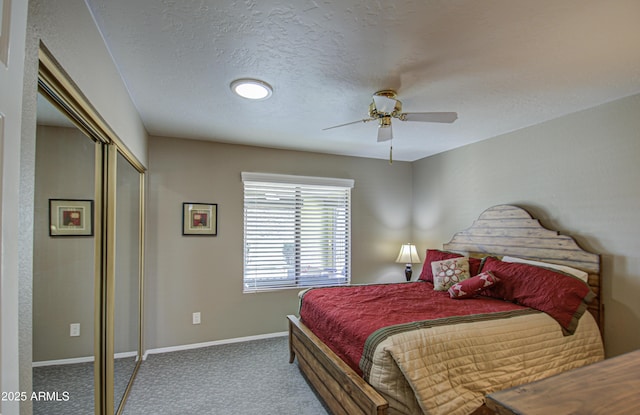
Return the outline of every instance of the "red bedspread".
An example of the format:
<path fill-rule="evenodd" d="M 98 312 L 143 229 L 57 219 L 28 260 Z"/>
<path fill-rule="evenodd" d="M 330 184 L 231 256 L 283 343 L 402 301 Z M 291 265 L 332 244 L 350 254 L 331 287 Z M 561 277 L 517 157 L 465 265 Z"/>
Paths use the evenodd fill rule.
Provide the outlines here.
<path fill-rule="evenodd" d="M 342 287 L 314 288 L 305 292 L 301 301 L 300 316 L 303 323 L 309 328 L 344 361 L 358 373 L 363 375 L 359 365 L 367 338 L 378 329 L 392 325 L 457 316 L 493 313 L 526 308 L 511 303 L 489 298 L 479 298 L 460 300 L 451 299 L 447 291 L 434 291 L 432 283 L 424 282 L 383 284 Z"/>

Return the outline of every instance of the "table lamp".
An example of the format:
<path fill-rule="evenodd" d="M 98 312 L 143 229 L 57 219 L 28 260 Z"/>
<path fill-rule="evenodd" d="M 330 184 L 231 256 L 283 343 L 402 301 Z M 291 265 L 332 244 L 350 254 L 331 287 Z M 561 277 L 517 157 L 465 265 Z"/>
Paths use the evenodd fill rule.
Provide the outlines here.
<path fill-rule="evenodd" d="M 412 263 L 420 263 L 420 259 L 417 252 L 415 245 L 409 243 L 402 245 L 398 256 L 395 262 L 398 263 L 406 263 L 405 274 L 406 280 L 409 281 L 411 280 L 412 272 Z"/>

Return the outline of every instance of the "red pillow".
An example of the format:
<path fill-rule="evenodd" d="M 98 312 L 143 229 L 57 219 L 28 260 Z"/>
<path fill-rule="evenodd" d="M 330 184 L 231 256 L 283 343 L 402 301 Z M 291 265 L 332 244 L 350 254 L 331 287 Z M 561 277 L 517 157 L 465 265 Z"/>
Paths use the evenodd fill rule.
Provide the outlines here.
<path fill-rule="evenodd" d="M 545 312 L 552 317 L 571 335 L 577 327 L 578 321 L 587 308 L 588 303 L 596 296 L 585 282 L 573 276 L 545 268 L 522 263 L 507 263 L 492 257 L 487 257 L 482 268 L 482 272 L 491 271 L 500 281 L 501 283 L 481 292 L 485 295 L 510 301 Z"/>
<path fill-rule="evenodd" d="M 425 262 L 424 260 L 422 271 L 418 279 L 421 280 L 433 283 L 433 276 L 431 264 L 432 262 L 456 258 L 465 256 L 456 253 L 438 250 L 427 249 L 425 256 Z M 478 274 L 482 260 L 475 258 L 469 258 L 469 272 L 472 277 Z"/>
<path fill-rule="evenodd" d="M 483 290 L 492 286 L 500 280 L 490 271 L 486 271 L 471 278 L 462 281 L 451 286 L 448 291 L 451 298 L 458 299 L 472 298 L 474 297 Z"/>
<path fill-rule="evenodd" d="M 469 257 L 469 268 L 470 274 L 472 277 L 477 275 L 480 273 L 481 263 L 482 265 L 482 260 L 478 258 L 475 258 Z"/>

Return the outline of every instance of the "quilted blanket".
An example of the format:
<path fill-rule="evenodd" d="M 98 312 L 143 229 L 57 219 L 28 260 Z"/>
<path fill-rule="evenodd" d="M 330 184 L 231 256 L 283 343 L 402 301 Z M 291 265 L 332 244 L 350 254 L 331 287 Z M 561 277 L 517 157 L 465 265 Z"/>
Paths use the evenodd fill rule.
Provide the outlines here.
<path fill-rule="evenodd" d="M 343 360 L 362 376 L 360 365 L 362 354 L 367 338 L 377 330 L 388 326 L 419 321 L 448 318 L 454 316 L 463 316 L 529 309 L 512 303 L 490 298 L 478 298 L 467 301 L 451 300 L 447 292 L 435 291 L 431 283 L 421 282 L 399 284 L 378 284 L 343 287 L 312 288 L 301 293 L 300 317 L 303 323 L 309 328 Z"/>
<path fill-rule="evenodd" d="M 372 353 L 372 364 L 367 377 L 370 384 L 386 397 L 390 404 L 389 414 L 461 415 L 470 414 L 483 404 L 485 395 L 496 391 L 534 381 L 572 369 L 602 360 L 604 353 L 599 330 L 591 314 L 585 313 L 580 320 L 577 330 L 572 336 L 564 336 L 556 321 L 547 315 L 539 312 L 496 320 L 489 320 L 422 328 L 393 334 L 378 343 Z"/>
<path fill-rule="evenodd" d="M 461 415 L 469 414 L 483 404 L 485 394 L 542 378 L 603 359 L 603 348 L 598 328 L 589 312 L 581 318 L 575 334 L 566 337 L 557 322 L 544 313 L 510 303 L 493 299 L 451 300 L 446 293 L 434 291 L 430 283 L 407 283 L 382 285 L 313 289 L 301 293 L 300 315 L 303 322 L 339 356 L 360 374 L 390 402 L 389 414 Z"/>

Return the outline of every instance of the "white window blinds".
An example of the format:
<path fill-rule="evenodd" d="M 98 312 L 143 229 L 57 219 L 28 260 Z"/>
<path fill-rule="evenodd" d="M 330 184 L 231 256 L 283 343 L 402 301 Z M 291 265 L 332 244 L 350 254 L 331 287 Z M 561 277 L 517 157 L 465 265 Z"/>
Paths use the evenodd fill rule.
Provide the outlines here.
<path fill-rule="evenodd" d="M 353 180 L 254 173 L 242 173 L 244 188 L 244 292 L 316 286 L 347 285 L 350 281 L 350 203 Z"/>

